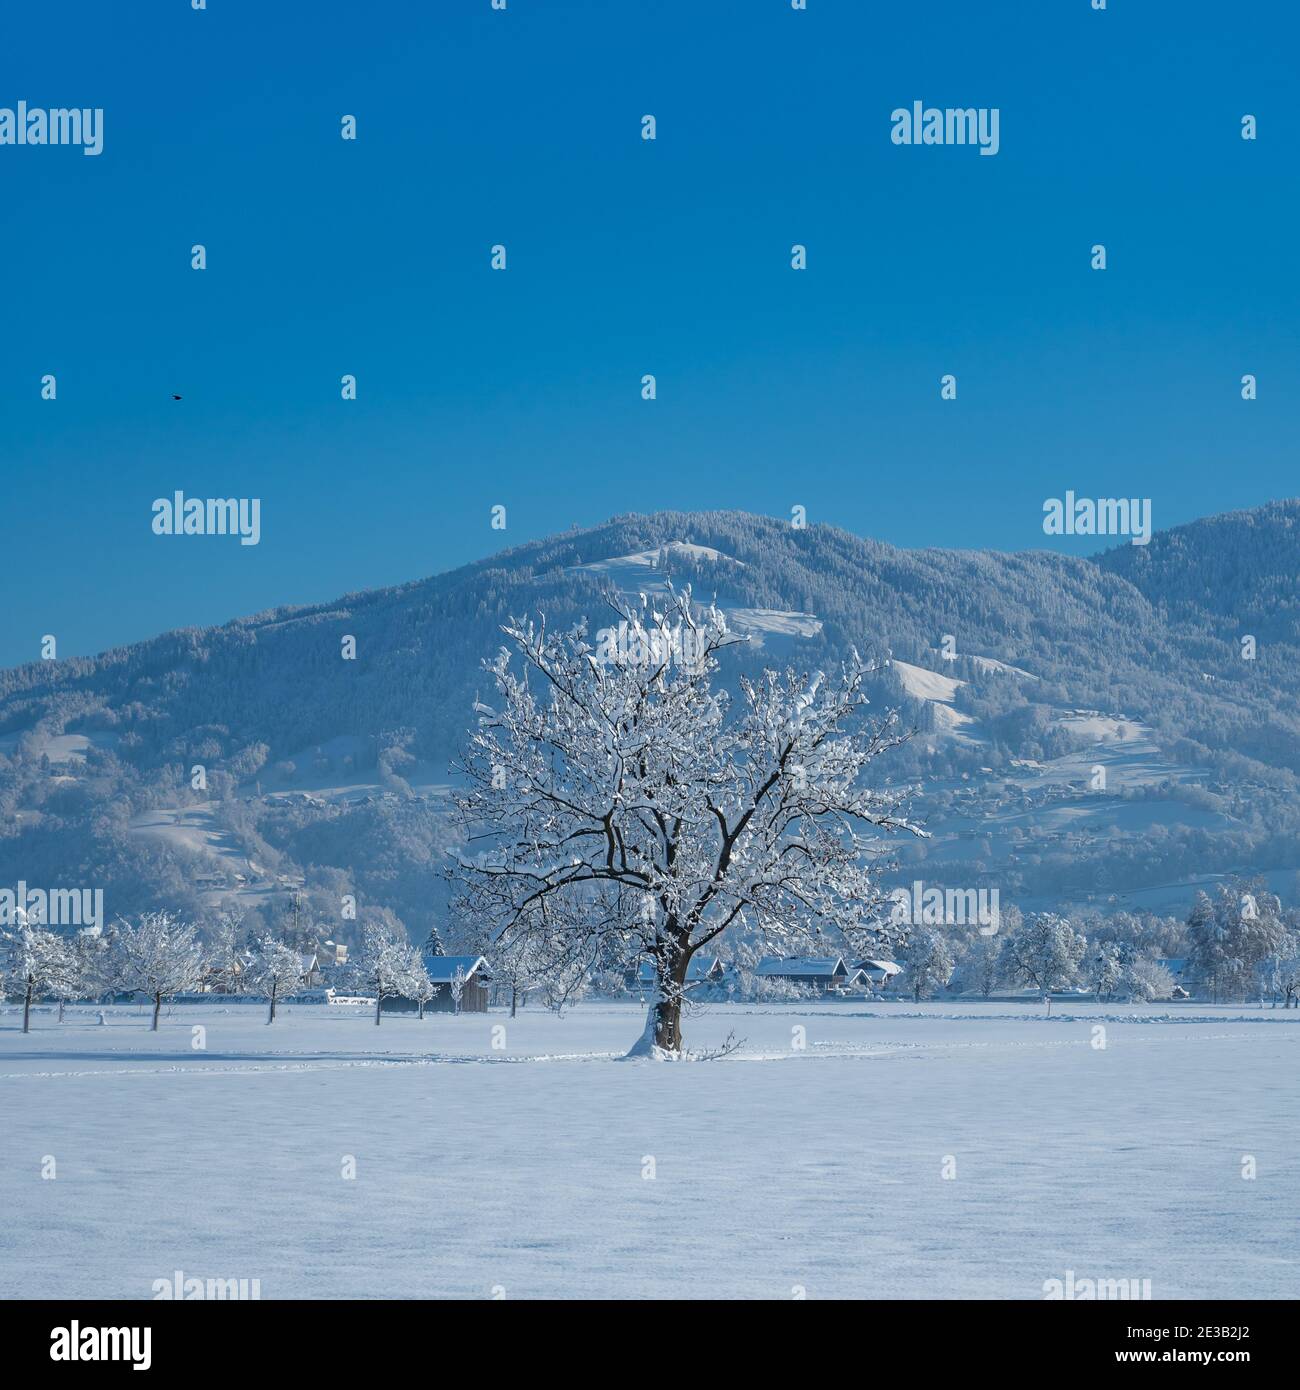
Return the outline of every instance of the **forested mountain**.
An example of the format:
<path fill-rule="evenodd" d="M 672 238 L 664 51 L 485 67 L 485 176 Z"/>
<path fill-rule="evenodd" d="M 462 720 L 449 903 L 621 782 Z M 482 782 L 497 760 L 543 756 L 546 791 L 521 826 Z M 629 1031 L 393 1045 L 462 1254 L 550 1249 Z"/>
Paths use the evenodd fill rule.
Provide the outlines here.
<path fill-rule="evenodd" d="M 895 658 L 874 692 L 878 707 L 896 706 L 919 736 L 893 756 L 893 777 L 918 784 L 917 806 L 937 836 L 917 851 L 931 878 L 1000 885 L 1013 898 L 1109 900 L 1228 870 L 1291 874 L 1300 863 L 1297 776 L 1300 772 L 1300 502 L 1289 501 L 1197 522 L 1087 560 L 1046 552 L 903 550 L 819 524 L 804 528 L 735 511 L 633 515 L 514 548 L 449 573 L 316 606 L 277 609 L 208 629 L 185 629 L 92 658 L 36 663 L 0 673 L 0 882 L 104 886 L 110 911 L 132 912 L 157 899 L 202 911 L 233 895 L 262 914 L 288 911 L 286 887 L 301 883 L 309 911 L 324 913 L 347 890 L 397 913 L 415 934 L 440 914 L 438 869 L 448 832 L 441 793 L 505 618 L 540 614 L 563 625 L 586 617 L 593 631 L 611 620 L 603 594 L 690 583 L 697 598 L 715 598 L 751 642 L 730 656 L 726 678 L 774 664 L 817 668 L 853 645 Z"/>
<path fill-rule="evenodd" d="M 1258 508 L 1204 519 L 1154 535 L 1148 546 L 1122 545 L 1097 558 L 1101 567 L 1129 581 L 1171 621 L 1216 636 L 1250 632 L 1260 639 L 1294 648 L 1300 644 L 1300 576 L 1297 572 L 1297 557 L 1300 552 L 1300 506 L 1294 500 L 1269 503 Z"/>

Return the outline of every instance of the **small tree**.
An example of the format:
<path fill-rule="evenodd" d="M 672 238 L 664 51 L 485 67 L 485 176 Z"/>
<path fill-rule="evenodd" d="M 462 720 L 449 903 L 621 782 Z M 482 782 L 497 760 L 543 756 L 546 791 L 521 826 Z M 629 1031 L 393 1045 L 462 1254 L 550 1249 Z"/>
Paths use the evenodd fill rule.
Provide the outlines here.
<path fill-rule="evenodd" d="M 1271 994 L 1275 1008 L 1278 994 L 1282 995 L 1284 1010 L 1290 1008 L 1293 1000 L 1300 1006 L 1300 933 L 1287 930 L 1274 949 L 1260 965 L 1260 980 L 1262 989 Z"/>
<path fill-rule="evenodd" d="M 1065 987 L 1073 981 L 1086 949 L 1086 938 L 1072 927 L 1067 919 L 1052 913 L 1039 913 L 1028 918 L 1004 940 L 999 957 L 1000 974 L 1011 982 L 1029 985 L 1049 997 L 1052 990 Z"/>
<path fill-rule="evenodd" d="M 979 933 L 970 938 L 961 957 L 959 985 L 962 990 L 976 990 L 986 1000 L 997 986 L 1000 944 L 995 936 Z"/>
<path fill-rule="evenodd" d="M 63 995 L 75 989 L 75 959 L 68 943 L 56 934 L 26 920 L 26 914 L 22 912 L 16 925 L 6 930 L 3 937 L 5 955 L 4 982 L 6 991 L 23 1000 L 23 1033 L 29 1033 L 32 1002 L 48 995 Z"/>
<path fill-rule="evenodd" d="M 353 969 L 354 975 L 364 989 L 374 993 L 376 1000 L 375 1025 L 380 1025 L 383 999 L 402 993 L 410 971 L 409 943 L 399 937 L 393 927 L 381 919 L 374 919 L 364 925 L 361 949 Z"/>
<path fill-rule="evenodd" d="M 241 992 L 245 982 L 248 948 L 247 932 L 244 926 L 245 914 L 241 911 L 223 911 L 211 933 L 207 959 L 207 968 L 210 979 L 225 993 L 234 994 Z"/>
<path fill-rule="evenodd" d="M 98 929 L 87 929 L 77 933 L 70 944 L 74 960 L 75 992 L 79 997 L 99 1000 L 114 987 L 114 958 L 110 937 Z"/>
<path fill-rule="evenodd" d="M 302 960 L 299 952 L 285 943 L 268 935 L 261 942 L 248 974 L 250 983 L 266 992 L 269 1001 L 268 1024 L 275 1022 L 277 1002 L 281 995 L 295 991 L 302 980 Z"/>
<path fill-rule="evenodd" d="M 1119 984 L 1124 970 L 1123 954 L 1118 944 L 1112 941 L 1106 941 L 1097 946 L 1088 964 L 1088 970 L 1094 994 L 1098 1000 L 1107 1000 Z"/>
<path fill-rule="evenodd" d="M 459 1014 L 461 1010 L 461 1003 L 466 983 L 466 976 L 462 967 L 458 965 L 454 970 L 449 982 L 449 991 L 453 1006 L 453 1012 Z"/>
<path fill-rule="evenodd" d="M 907 938 L 898 953 L 898 963 L 904 966 L 915 1002 L 919 1002 L 922 996 L 946 985 L 953 974 L 954 962 L 947 942 L 938 932 L 923 926 L 909 927 Z"/>
<path fill-rule="evenodd" d="M 128 921 L 120 921 L 113 942 L 117 984 L 125 990 L 145 994 L 153 1000 L 151 1031 L 158 1029 L 162 997 L 193 988 L 201 978 L 203 966 L 203 950 L 194 925 L 180 922 L 171 912 L 148 911 L 140 914 L 134 925 Z"/>
<path fill-rule="evenodd" d="M 417 1003 L 419 1020 L 423 1018 L 426 1006 L 437 994 L 438 986 L 432 981 L 421 952 L 413 947 L 409 951 L 406 979 L 402 993 Z"/>
<path fill-rule="evenodd" d="M 526 1003 L 528 994 L 541 986 L 548 973 L 548 961 L 533 938 L 525 934 L 503 942 L 492 951 L 492 976 L 498 986 L 508 989 L 510 996 L 510 1016 L 515 1018 L 520 998 Z"/>

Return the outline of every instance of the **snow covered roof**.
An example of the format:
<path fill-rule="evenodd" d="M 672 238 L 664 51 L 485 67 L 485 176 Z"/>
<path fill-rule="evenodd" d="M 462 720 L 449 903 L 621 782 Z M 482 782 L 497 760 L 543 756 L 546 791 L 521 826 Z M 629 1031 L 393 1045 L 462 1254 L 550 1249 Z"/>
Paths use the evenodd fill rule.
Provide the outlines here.
<path fill-rule="evenodd" d="M 902 968 L 897 964 L 891 961 L 885 960 L 865 959 L 857 964 L 857 968 L 872 972 L 882 973 L 888 977 L 902 973 Z"/>
<path fill-rule="evenodd" d="M 432 981 L 436 983 L 449 983 L 459 969 L 467 980 L 480 970 L 486 975 L 486 962 L 484 957 L 467 955 L 457 956 L 446 956 L 424 955 L 424 964 Z"/>
<path fill-rule="evenodd" d="M 705 981 L 724 969 L 724 964 L 718 956 L 696 956 L 688 963 L 686 979 L 688 983 Z M 653 961 L 641 961 L 638 970 L 638 979 L 645 983 L 653 982 L 655 974 Z"/>
<path fill-rule="evenodd" d="M 847 968 L 842 957 L 812 958 L 787 958 L 765 957 L 758 964 L 755 973 L 760 976 L 830 977 L 847 974 Z"/>

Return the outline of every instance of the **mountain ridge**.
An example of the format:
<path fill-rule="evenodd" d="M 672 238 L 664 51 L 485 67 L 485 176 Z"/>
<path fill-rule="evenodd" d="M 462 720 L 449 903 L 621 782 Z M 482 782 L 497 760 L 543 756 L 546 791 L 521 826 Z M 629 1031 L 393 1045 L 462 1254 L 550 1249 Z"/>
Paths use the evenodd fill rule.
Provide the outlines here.
<path fill-rule="evenodd" d="M 715 594 L 757 641 L 728 659 L 725 680 L 768 664 L 825 665 L 854 645 L 894 657 L 870 692 L 877 707 L 897 707 L 919 736 L 896 756 L 892 776 L 917 783 L 926 813 L 952 828 L 928 852 L 927 868 L 972 884 L 996 879 L 1026 899 L 1136 891 L 1173 871 L 1290 870 L 1300 863 L 1295 793 L 1300 766 L 1300 636 L 1285 579 L 1300 570 L 1300 501 L 1292 499 L 1155 533 L 1149 547 L 1121 547 L 1095 556 L 896 547 L 824 524 L 805 527 L 737 511 L 628 513 L 596 526 L 527 542 L 457 569 L 316 604 L 282 605 L 207 628 L 182 628 L 96 655 L 0 671 L 0 878 L 97 874 L 131 910 L 158 896 L 191 908 L 220 900 L 194 886 L 231 856 L 330 898 L 346 879 L 408 922 L 440 909 L 430 884 L 450 833 L 440 792 L 506 619 L 545 613 L 551 622 L 603 624 L 602 594 L 610 583 L 689 583 L 700 600 Z M 1114 780 L 1103 797 L 1088 792 L 1086 770 L 1103 765 Z M 1242 658 L 1241 635 L 1258 639 L 1253 660 Z M 356 639 L 356 660 L 343 659 L 345 636 Z"/>

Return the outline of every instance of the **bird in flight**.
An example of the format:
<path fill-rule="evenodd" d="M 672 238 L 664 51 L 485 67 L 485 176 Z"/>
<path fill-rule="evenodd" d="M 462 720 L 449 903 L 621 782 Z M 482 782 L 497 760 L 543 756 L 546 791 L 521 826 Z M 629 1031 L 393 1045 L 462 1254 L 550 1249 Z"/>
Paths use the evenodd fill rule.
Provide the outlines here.
<path fill-rule="evenodd" d="M 178 401 L 182 399 L 182 396 L 177 394 L 172 394 L 171 398 L 175 401 Z"/>

